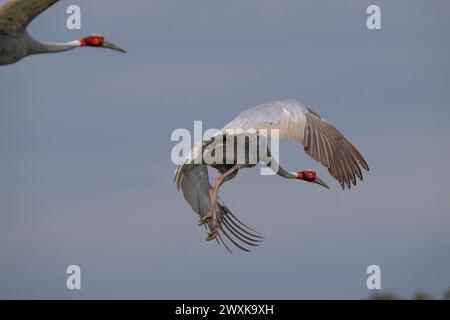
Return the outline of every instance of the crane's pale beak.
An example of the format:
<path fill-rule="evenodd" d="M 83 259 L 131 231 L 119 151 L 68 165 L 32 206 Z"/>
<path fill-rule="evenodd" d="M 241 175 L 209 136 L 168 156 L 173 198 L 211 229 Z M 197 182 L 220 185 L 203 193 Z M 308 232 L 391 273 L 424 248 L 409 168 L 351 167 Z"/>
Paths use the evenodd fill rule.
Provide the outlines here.
<path fill-rule="evenodd" d="M 125 50 L 110 42 L 105 40 L 102 45 L 102 47 L 114 50 L 119 52 L 126 53 L 126 51 Z"/>
<path fill-rule="evenodd" d="M 313 182 L 322 186 L 328 189 L 330 189 L 330 187 L 324 182 L 319 178 L 317 176 L 316 178 Z"/>

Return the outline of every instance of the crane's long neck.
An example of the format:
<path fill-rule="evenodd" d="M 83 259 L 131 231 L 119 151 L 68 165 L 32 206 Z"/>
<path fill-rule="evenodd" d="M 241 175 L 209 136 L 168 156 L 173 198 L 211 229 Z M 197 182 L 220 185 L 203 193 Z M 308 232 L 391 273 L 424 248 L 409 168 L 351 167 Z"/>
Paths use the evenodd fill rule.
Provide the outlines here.
<path fill-rule="evenodd" d="M 268 159 L 265 162 L 264 159 L 260 159 L 278 175 L 284 178 L 289 179 L 298 179 L 298 176 L 296 172 L 290 172 L 286 170 L 270 155 Z"/>
<path fill-rule="evenodd" d="M 53 53 L 62 52 L 70 50 L 82 46 L 81 42 L 78 40 L 67 42 L 60 43 L 42 42 L 35 40 L 34 40 L 29 47 L 29 54 Z"/>
<path fill-rule="evenodd" d="M 298 176 L 296 172 L 291 172 L 287 171 L 279 165 L 278 164 L 278 169 L 276 173 L 280 176 L 289 179 L 298 179 Z"/>

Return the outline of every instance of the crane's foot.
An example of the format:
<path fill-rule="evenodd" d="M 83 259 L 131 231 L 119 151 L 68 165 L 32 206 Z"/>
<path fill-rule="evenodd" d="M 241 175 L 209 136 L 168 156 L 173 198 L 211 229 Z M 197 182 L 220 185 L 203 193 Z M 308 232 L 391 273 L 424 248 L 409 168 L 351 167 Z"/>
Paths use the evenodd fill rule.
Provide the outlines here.
<path fill-rule="evenodd" d="M 204 225 L 206 223 L 212 218 L 212 214 L 211 216 L 206 215 L 208 216 L 201 217 L 199 221 L 198 222 L 199 227 L 200 225 Z"/>
<path fill-rule="evenodd" d="M 206 223 L 210 220 L 214 218 L 214 214 L 213 209 L 210 209 L 207 214 L 199 219 L 198 224 L 199 225 L 204 225 Z"/>
<path fill-rule="evenodd" d="M 208 234 L 206 241 L 210 241 L 216 238 L 218 234 L 218 224 L 217 222 L 216 203 L 218 191 L 218 188 L 220 185 L 222 177 L 221 176 L 219 180 L 216 179 L 216 187 L 214 187 L 209 190 L 211 201 L 211 207 L 207 215 L 201 219 L 200 223 L 203 224 L 208 221 L 210 219 L 214 220 L 213 221 L 212 225 L 211 230 Z M 206 219 L 206 221 L 204 222 L 202 221 Z"/>
<path fill-rule="evenodd" d="M 218 230 L 217 227 L 213 227 L 213 229 L 208 234 L 208 235 L 206 239 L 206 241 L 210 241 L 215 239 L 216 238 L 218 234 Z"/>
<path fill-rule="evenodd" d="M 206 241 L 208 241 L 212 240 L 216 238 L 218 234 L 218 227 L 216 211 L 217 210 L 213 209 L 210 211 L 212 219 L 213 220 L 211 230 L 208 234 Z M 210 214 L 206 215 L 209 216 L 209 215 Z"/>
<path fill-rule="evenodd" d="M 198 225 L 203 225 L 209 221 L 210 219 L 214 219 L 215 215 L 215 204 L 217 196 L 217 191 L 215 188 L 211 188 L 209 191 L 211 200 L 211 206 L 208 212 L 205 216 L 201 217 L 199 221 L 198 220 Z"/>

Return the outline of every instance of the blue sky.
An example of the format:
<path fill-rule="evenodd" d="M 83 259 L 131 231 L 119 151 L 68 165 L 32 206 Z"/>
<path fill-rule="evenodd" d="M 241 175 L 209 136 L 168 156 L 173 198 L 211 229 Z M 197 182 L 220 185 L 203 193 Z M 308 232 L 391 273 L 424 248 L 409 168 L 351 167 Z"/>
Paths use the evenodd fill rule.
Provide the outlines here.
<path fill-rule="evenodd" d="M 369 31 L 366 27 L 366 7 L 374 1 L 233 1 L 151 1 L 137 0 L 126 6 L 121 0 L 63 1 L 46 11 L 28 29 L 41 40 L 69 41 L 98 31 L 128 51 L 126 56 L 110 51 L 85 48 L 62 54 L 34 56 L 0 69 L 0 298 L 367 298 L 371 293 L 366 287 L 366 266 L 377 263 L 382 269 L 382 289 L 406 297 L 421 289 L 438 298 L 450 287 L 449 141 L 450 22 L 448 1 L 377 1 L 382 11 L 382 31 Z M 281 144 L 281 164 L 290 171 L 313 168 L 333 189 L 327 190 L 304 183 L 259 175 L 257 170 L 244 170 L 222 188 L 221 197 L 237 216 L 268 236 L 263 245 L 250 254 L 229 254 L 220 246 L 204 240 L 206 233 L 171 181 L 174 167 L 170 159 L 172 129 L 181 128 L 193 129 L 193 120 L 202 120 L 204 128 L 219 128 L 246 108 L 272 100 L 289 98 L 300 100 L 341 129 L 363 154 L 372 169 L 355 189 L 343 192 L 320 165 L 311 161 L 293 141 Z M 82 31 L 70 31 L 65 28 L 66 6 L 79 3 L 82 10 Z M 82 268 L 82 291 L 70 291 L 65 288 L 66 266 L 76 264 Z"/>

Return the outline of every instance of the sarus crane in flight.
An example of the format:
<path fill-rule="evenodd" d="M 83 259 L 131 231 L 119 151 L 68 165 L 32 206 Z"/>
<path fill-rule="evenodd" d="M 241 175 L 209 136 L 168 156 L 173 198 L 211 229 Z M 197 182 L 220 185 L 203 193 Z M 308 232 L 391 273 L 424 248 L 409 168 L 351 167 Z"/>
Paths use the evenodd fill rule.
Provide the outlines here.
<path fill-rule="evenodd" d="M 48 53 L 54 53 L 66 51 L 76 48 L 86 46 L 106 48 L 125 53 L 125 51 L 111 42 L 105 40 L 103 36 L 99 34 L 93 34 L 83 39 L 62 43 L 52 43 L 39 41 L 30 36 L 26 29 L 33 19 L 49 7 L 60 0 L 7 0 L 4 4 L 0 6 L 0 66 L 14 63 L 29 55 Z"/>
<path fill-rule="evenodd" d="M 206 225 L 209 232 L 206 240 L 215 239 L 231 252 L 229 246 L 230 242 L 241 250 L 249 251 L 250 246 L 257 246 L 265 236 L 247 226 L 234 215 L 221 200 L 218 195 L 220 186 L 225 182 L 235 177 L 239 169 L 253 167 L 260 162 L 272 168 L 276 167 L 275 173 L 284 178 L 305 181 L 329 188 L 316 174 L 315 170 L 306 170 L 295 172 L 290 172 L 281 167 L 271 155 L 266 143 L 262 144 L 262 133 L 270 135 L 272 129 L 276 129 L 280 138 L 299 141 L 303 146 L 305 153 L 327 168 L 331 176 L 337 180 L 343 189 L 356 185 L 357 179 L 363 180 L 361 168 L 369 172 L 369 167 L 360 152 L 332 125 L 303 104 L 294 100 L 283 100 L 260 105 L 247 110 L 223 127 L 218 133 L 196 145 L 175 170 L 174 181 L 191 207 L 200 217 L 199 225 Z M 207 166 L 215 168 L 220 174 L 215 180 L 214 186 L 210 185 Z M 223 158 L 220 162 L 204 160 L 213 159 L 215 154 Z M 253 139 L 258 148 L 250 148 Z M 239 150 L 244 150 L 244 157 L 239 156 Z M 235 139 L 240 135 L 246 135 L 245 139 Z M 260 148 L 268 149 L 262 153 Z M 233 151 L 227 153 L 227 148 Z"/>

